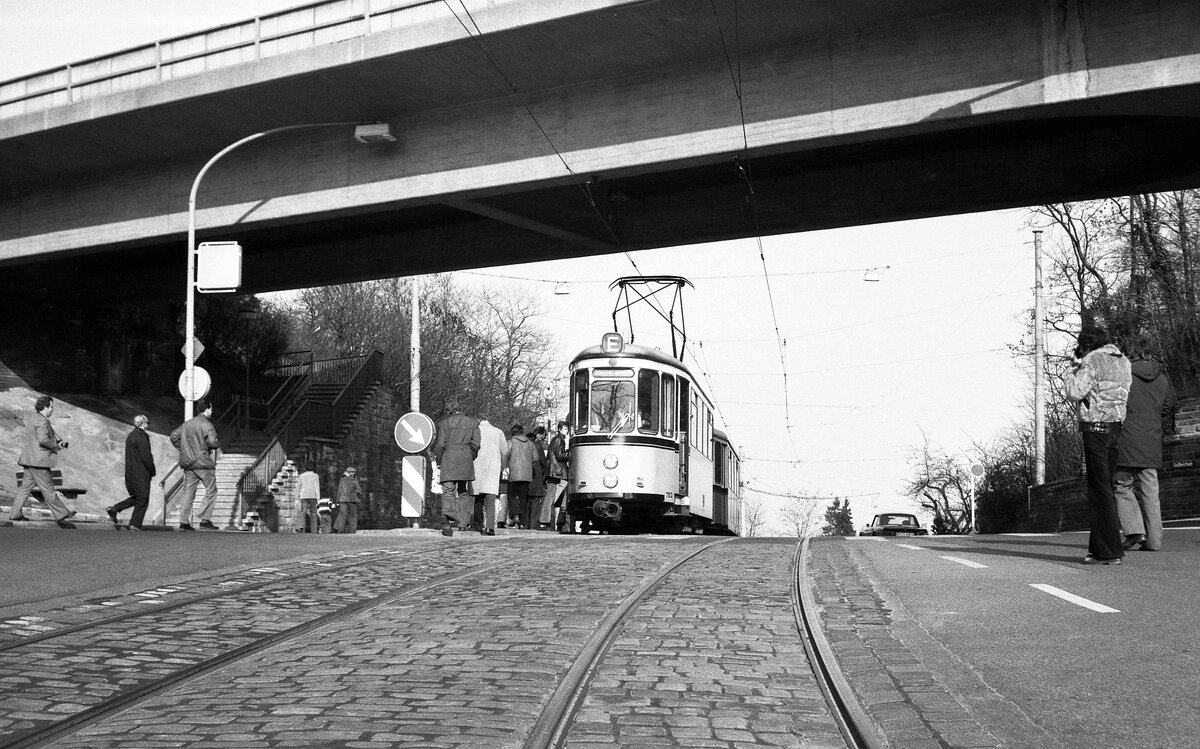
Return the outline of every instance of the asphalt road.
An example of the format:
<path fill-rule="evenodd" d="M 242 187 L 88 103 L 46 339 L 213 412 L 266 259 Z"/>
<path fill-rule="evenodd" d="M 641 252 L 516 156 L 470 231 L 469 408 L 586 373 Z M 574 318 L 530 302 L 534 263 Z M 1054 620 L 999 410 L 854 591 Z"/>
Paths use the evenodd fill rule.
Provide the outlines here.
<path fill-rule="evenodd" d="M 1163 552 L 1130 552 L 1122 566 L 1085 566 L 1079 563 L 1086 550 L 1086 534 L 875 539 L 848 539 L 863 575 L 871 579 L 891 610 L 903 641 L 952 689 L 977 720 L 986 720 L 990 706 L 1005 701 L 1065 747 L 1200 747 L 1200 625 L 1200 529 L 1167 529 Z M 1006 727 L 989 725 L 995 735 L 1004 735 Z"/>

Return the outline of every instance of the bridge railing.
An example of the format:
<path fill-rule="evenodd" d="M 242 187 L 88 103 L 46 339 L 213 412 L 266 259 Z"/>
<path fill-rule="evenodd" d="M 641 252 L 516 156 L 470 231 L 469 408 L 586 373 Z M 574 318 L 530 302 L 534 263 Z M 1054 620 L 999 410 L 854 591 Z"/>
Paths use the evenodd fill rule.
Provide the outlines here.
<path fill-rule="evenodd" d="M 323 0 L 197 33 L 173 38 L 6 81 L 0 82 L 0 118 L 12 117 L 244 63 L 451 16 L 452 12 L 442 0 Z M 523 0 L 461 0 L 472 13 L 496 6 L 515 3 Z M 453 7 L 461 13 L 458 1 Z"/>

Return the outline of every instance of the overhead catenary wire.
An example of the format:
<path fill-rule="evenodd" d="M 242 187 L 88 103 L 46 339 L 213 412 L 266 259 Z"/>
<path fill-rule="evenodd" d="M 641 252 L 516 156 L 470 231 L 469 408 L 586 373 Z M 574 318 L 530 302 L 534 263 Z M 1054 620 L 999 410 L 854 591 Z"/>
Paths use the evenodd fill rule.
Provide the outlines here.
<path fill-rule="evenodd" d="M 758 204 L 749 161 L 749 145 L 744 102 L 740 47 L 740 18 L 737 0 L 733 0 L 734 52 L 731 56 L 721 19 L 714 0 L 710 0 L 719 40 L 731 77 L 734 92 L 736 97 L 742 138 L 741 154 L 734 157 L 734 165 L 746 186 L 754 235 L 763 272 L 763 279 L 777 345 L 782 376 L 782 387 L 784 398 L 784 414 L 785 428 L 793 453 L 797 453 L 789 402 L 789 387 L 786 357 L 786 342 L 781 332 L 763 243 Z"/>

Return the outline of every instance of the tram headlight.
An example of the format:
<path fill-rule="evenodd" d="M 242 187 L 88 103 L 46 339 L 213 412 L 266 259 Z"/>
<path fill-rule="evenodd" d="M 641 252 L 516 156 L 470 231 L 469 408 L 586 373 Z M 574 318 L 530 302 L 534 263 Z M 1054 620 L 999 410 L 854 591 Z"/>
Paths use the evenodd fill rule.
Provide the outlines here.
<path fill-rule="evenodd" d="M 605 487 L 609 489 L 612 489 L 616 487 L 618 483 L 618 476 L 614 473 L 608 473 L 604 475 L 602 482 Z"/>
<path fill-rule="evenodd" d="M 608 454 L 603 459 L 602 463 L 605 469 L 610 470 L 610 471 L 616 469 L 619 463 L 618 457 L 614 454 Z"/>

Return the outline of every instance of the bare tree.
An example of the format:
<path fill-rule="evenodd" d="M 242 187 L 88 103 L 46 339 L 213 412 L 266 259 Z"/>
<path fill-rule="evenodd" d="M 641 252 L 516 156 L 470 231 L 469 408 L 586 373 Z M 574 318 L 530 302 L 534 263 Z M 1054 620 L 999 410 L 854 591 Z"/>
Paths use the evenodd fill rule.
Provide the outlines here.
<path fill-rule="evenodd" d="M 914 468 L 914 476 L 905 489 L 906 493 L 918 500 L 921 507 L 932 512 L 934 516 L 934 528 L 938 534 L 963 534 L 970 531 L 969 484 L 970 480 L 960 460 L 931 445 L 926 435 L 922 447 L 914 452 L 910 460 Z"/>
<path fill-rule="evenodd" d="M 779 510 L 779 517 L 785 535 L 803 538 L 813 535 L 817 524 L 817 508 L 820 498 L 794 493 L 783 494 L 785 500 Z"/>
<path fill-rule="evenodd" d="M 766 523 L 767 517 L 767 511 L 761 498 L 757 496 L 743 495 L 742 512 L 742 535 L 749 538 L 759 536 Z"/>

